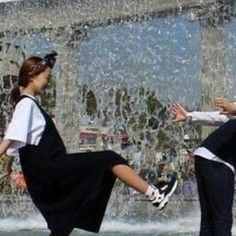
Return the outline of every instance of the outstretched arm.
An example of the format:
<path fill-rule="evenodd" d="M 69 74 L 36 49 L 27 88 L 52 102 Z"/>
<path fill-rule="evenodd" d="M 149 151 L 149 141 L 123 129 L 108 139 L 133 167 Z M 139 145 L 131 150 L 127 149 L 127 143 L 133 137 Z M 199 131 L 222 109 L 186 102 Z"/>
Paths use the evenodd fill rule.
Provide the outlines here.
<path fill-rule="evenodd" d="M 188 111 L 178 103 L 173 103 L 170 110 L 171 114 L 174 116 L 174 121 L 180 122 L 181 121 L 185 122 L 188 121 L 196 125 L 220 125 L 223 123 L 227 122 L 229 119 L 227 115 L 223 114 L 222 115 L 220 111 L 213 111 L 209 112 L 201 111 L 196 111 L 190 112 Z"/>

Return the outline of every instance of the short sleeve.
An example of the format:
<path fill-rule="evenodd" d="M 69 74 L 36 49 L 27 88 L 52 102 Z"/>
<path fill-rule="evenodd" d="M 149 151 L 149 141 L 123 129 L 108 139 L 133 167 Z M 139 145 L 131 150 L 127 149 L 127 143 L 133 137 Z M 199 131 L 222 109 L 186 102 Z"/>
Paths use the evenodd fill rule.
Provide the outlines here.
<path fill-rule="evenodd" d="M 33 109 L 35 105 L 34 101 L 31 100 L 33 99 L 25 98 L 24 98 L 17 104 L 13 113 L 12 119 L 7 129 L 4 139 L 7 139 L 15 141 L 12 144 L 11 148 L 17 149 L 26 145 L 29 131 L 31 125 L 32 119 Z"/>

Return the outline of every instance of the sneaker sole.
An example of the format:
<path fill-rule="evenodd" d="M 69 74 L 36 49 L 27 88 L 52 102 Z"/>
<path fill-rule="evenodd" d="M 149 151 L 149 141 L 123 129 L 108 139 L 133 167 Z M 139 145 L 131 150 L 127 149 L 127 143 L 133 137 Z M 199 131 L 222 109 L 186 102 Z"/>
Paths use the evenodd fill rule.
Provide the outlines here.
<path fill-rule="evenodd" d="M 158 210 L 163 210 L 166 205 L 167 204 L 170 197 L 174 192 L 176 189 L 178 183 L 176 182 L 178 181 L 176 181 L 172 188 L 172 189 L 160 203 L 158 207 Z"/>
<path fill-rule="evenodd" d="M 165 202 L 164 206 L 161 208 L 160 209 L 158 208 L 159 211 L 161 211 L 165 208 L 168 203 L 168 202 L 169 201 Z"/>

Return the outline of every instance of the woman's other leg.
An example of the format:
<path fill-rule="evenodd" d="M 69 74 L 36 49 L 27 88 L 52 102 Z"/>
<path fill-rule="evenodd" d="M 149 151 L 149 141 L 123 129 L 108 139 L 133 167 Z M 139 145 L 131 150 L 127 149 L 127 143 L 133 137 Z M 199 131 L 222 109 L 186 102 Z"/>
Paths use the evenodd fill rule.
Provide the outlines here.
<path fill-rule="evenodd" d="M 230 236 L 232 235 L 231 231 L 233 222 L 233 216 L 232 212 L 234 193 L 234 182 L 235 176 L 230 168 L 223 164 L 219 163 L 220 167 L 216 166 L 213 170 L 215 174 L 209 178 L 214 178 L 214 181 L 211 181 L 212 185 L 209 184 L 211 193 L 214 193 L 210 199 L 213 210 L 213 219 L 214 229 L 213 236 Z"/>
<path fill-rule="evenodd" d="M 196 161 L 196 169 L 201 169 L 200 170 L 201 179 L 205 183 L 201 182 L 199 187 L 199 170 L 197 171 L 198 180 L 199 194 L 202 213 L 201 230 L 201 236 L 211 235 L 218 236 L 231 236 L 231 231 L 233 218 L 232 215 L 232 211 L 234 192 L 234 175 L 231 169 L 224 164 L 212 161 L 204 160 Z M 206 234 L 209 229 L 213 234 Z M 203 193 L 202 191 L 201 187 L 204 187 Z"/>
<path fill-rule="evenodd" d="M 213 236 L 213 223 L 211 206 L 209 200 L 207 193 L 207 188 L 203 173 L 202 172 L 201 165 L 205 163 L 201 163 L 205 161 L 206 160 L 202 158 L 197 156 L 196 158 L 195 156 L 195 172 L 197 183 L 199 199 L 201 215 L 200 227 L 200 231 L 199 235 L 202 236 Z"/>

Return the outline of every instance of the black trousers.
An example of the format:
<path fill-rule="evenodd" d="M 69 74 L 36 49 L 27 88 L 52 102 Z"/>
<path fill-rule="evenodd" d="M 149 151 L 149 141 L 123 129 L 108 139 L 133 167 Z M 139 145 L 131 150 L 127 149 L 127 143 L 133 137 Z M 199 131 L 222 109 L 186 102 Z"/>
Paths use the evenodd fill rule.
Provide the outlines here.
<path fill-rule="evenodd" d="M 224 164 L 218 162 L 212 161 L 202 158 L 198 156 L 195 156 L 195 170 L 198 188 L 199 198 L 200 203 L 201 215 L 200 236 L 231 236 L 231 231 L 233 219 L 232 214 L 232 210 L 234 194 L 234 175 L 231 169 Z"/>

